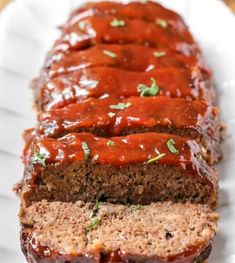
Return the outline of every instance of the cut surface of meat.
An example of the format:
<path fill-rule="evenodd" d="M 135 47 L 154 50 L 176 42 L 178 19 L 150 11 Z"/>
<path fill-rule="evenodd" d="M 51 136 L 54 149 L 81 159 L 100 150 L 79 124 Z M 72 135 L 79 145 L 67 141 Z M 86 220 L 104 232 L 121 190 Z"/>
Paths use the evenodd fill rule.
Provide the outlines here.
<path fill-rule="evenodd" d="M 20 216 L 20 220 L 23 227 L 21 234 L 22 249 L 30 262 L 95 262 L 99 263 L 116 262 L 148 262 L 163 263 L 167 262 L 176 263 L 180 262 L 189 263 L 197 262 L 202 263 L 206 260 L 210 253 L 210 248 L 217 226 L 218 215 L 207 207 L 202 205 L 161 203 L 144 206 L 137 205 L 133 206 L 114 205 L 107 203 L 84 203 L 80 201 L 75 203 L 48 202 L 44 201 L 36 203 L 30 207 L 21 210 Z"/>
<path fill-rule="evenodd" d="M 134 134 L 121 137 L 104 138 L 95 136 L 89 133 L 73 133 L 58 139 L 49 138 L 36 140 L 31 147 L 31 152 L 26 163 L 23 186 L 22 199 L 26 205 L 43 199 L 74 202 L 78 200 L 93 201 L 100 198 L 109 202 L 134 203 L 146 204 L 156 201 L 174 201 L 178 202 L 191 201 L 197 203 L 204 203 L 214 206 L 217 201 L 217 195 L 218 179 L 214 169 L 210 167 L 202 157 L 201 149 L 195 141 L 171 134 L 153 133 Z"/>

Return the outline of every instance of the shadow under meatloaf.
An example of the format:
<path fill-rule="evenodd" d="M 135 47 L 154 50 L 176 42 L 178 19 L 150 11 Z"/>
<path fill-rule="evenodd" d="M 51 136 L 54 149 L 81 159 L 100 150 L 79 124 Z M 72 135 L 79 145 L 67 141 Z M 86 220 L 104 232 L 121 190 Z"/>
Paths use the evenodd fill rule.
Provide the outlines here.
<path fill-rule="evenodd" d="M 89 133 L 73 133 L 58 139 L 47 138 L 36 140 L 31 146 L 31 155 L 28 159 L 25 169 L 21 196 L 23 204 L 27 206 L 33 202 L 45 199 L 51 201 L 69 201 L 74 202 L 78 200 L 88 201 L 103 200 L 110 202 L 116 202 L 140 204 L 147 204 L 158 201 L 169 201 L 182 202 L 189 201 L 196 203 L 208 204 L 212 207 L 216 206 L 217 196 L 218 179 L 214 169 L 207 165 L 201 154 L 199 145 L 195 141 L 175 135 L 158 133 L 136 134 L 120 137 L 105 138 L 97 137 Z M 174 142 L 173 147 L 169 145 L 169 141 Z"/>
<path fill-rule="evenodd" d="M 174 134 L 194 139 L 201 145 L 204 158 L 210 163 L 214 163 L 219 161 L 221 157 L 221 151 L 220 147 L 221 141 L 221 126 L 218 115 L 218 109 L 205 103 L 204 101 L 189 101 L 185 99 L 175 99 L 162 96 L 158 97 L 134 97 L 124 100 L 110 98 L 104 99 L 89 99 L 80 103 L 76 103 L 60 109 L 56 109 L 45 112 L 40 115 L 37 129 L 37 133 L 43 136 L 55 138 L 61 137 L 72 132 L 91 132 L 99 136 L 107 137 L 147 132 L 157 132 Z"/>
<path fill-rule="evenodd" d="M 138 88 L 141 84 L 150 87 L 154 81 L 158 89 L 157 96 L 166 96 L 176 98 L 185 98 L 191 100 L 201 99 L 207 101 L 208 105 L 214 103 L 214 93 L 213 86 L 209 78 L 205 78 L 199 69 L 195 68 L 189 69 L 172 67 L 160 69 L 154 69 L 148 72 L 138 72 L 128 71 L 116 68 L 108 67 L 97 67 L 95 68 L 89 68 L 72 72 L 49 80 L 45 83 L 39 80 L 34 82 L 34 96 L 36 107 L 39 112 L 57 108 L 60 108 L 72 103 L 79 102 L 91 97 L 98 98 L 112 97 L 121 99 L 133 96 L 140 96 L 142 91 Z"/>
<path fill-rule="evenodd" d="M 49 53 L 43 70 L 41 75 L 41 79 L 44 80 L 50 79 L 60 75 L 90 67 L 95 67 L 106 66 L 124 69 L 124 70 L 137 71 L 149 71 L 153 69 L 159 69 L 171 67 L 184 68 L 199 68 L 206 76 L 210 76 L 211 72 L 204 62 L 201 55 L 190 56 L 190 57 L 173 51 L 168 48 L 153 48 L 145 46 L 126 44 L 128 45 L 106 44 L 98 44 L 87 49 L 79 51 L 72 51 L 65 54 L 55 50 L 53 50 Z"/>
<path fill-rule="evenodd" d="M 80 201 L 75 203 L 50 202 L 44 201 L 38 202 L 27 208 L 22 208 L 20 214 L 20 219 L 22 227 L 21 236 L 21 245 L 24 253 L 29 262 L 39 262 L 43 263 L 54 262 L 92 262 L 96 263 L 119 262 L 137 262 L 142 263 L 146 262 L 165 263 L 170 262 L 201 263 L 208 258 L 211 250 L 211 243 L 215 235 L 218 217 L 217 213 L 211 211 L 208 206 L 203 205 L 163 203 L 157 203 L 146 206 L 134 205 L 127 206 L 104 203 L 84 203 Z"/>

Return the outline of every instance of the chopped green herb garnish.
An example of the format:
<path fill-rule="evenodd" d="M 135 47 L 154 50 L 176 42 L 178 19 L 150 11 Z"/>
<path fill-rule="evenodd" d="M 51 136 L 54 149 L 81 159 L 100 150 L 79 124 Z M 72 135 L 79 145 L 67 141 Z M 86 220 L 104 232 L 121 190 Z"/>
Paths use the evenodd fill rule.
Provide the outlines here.
<path fill-rule="evenodd" d="M 119 103 L 115 105 L 110 105 L 109 108 L 114 109 L 120 109 L 121 110 L 127 108 L 131 106 L 131 103 L 129 102 L 125 103 Z"/>
<path fill-rule="evenodd" d="M 147 0 L 140 0 L 138 1 L 142 4 L 145 4 L 149 1 Z"/>
<path fill-rule="evenodd" d="M 157 156 L 147 161 L 147 164 L 150 164 L 156 162 L 161 159 L 167 154 L 164 153 L 162 153 Z"/>
<path fill-rule="evenodd" d="M 101 203 L 97 200 L 99 199 L 97 199 L 95 204 L 92 210 L 92 212 L 89 217 L 89 218 L 93 218 L 99 210 L 100 208 Z"/>
<path fill-rule="evenodd" d="M 87 22 L 85 21 L 80 21 L 78 24 L 79 28 L 82 30 L 84 30 L 86 28 Z"/>
<path fill-rule="evenodd" d="M 113 27 L 121 27 L 125 26 L 125 21 L 123 20 L 119 20 L 115 18 L 110 22 L 110 25 Z"/>
<path fill-rule="evenodd" d="M 33 162 L 38 163 L 39 163 L 44 167 L 46 167 L 46 162 L 45 162 L 47 157 L 46 154 L 42 153 L 34 153 L 33 158 Z"/>
<path fill-rule="evenodd" d="M 113 112 L 109 112 L 108 115 L 111 119 L 113 117 L 117 114 Z"/>
<path fill-rule="evenodd" d="M 84 152 L 84 160 L 88 160 L 90 155 L 90 148 L 89 150 L 88 146 L 86 142 L 82 142 L 82 148 Z"/>
<path fill-rule="evenodd" d="M 176 155 L 179 154 L 179 150 L 178 150 L 174 147 L 175 141 L 173 139 L 169 139 L 167 142 L 167 146 L 171 153 L 176 154 Z"/>
<path fill-rule="evenodd" d="M 158 94 L 159 92 L 159 88 L 156 83 L 156 80 L 153 78 L 151 78 L 152 83 L 150 87 L 146 85 L 142 84 L 139 84 L 137 88 L 140 93 L 140 96 L 154 96 Z"/>
<path fill-rule="evenodd" d="M 100 208 L 101 202 L 100 203 L 98 199 L 97 199 L 95 204 L 93 208 L 93 212 L 98 212 Z"/>
<path fill-rule="evenodd" d="M 138 204 L 134 206 L 133 206 L 132 210 L 134 211 L 141 210 L 144 208 L 142 205 Z"/>
<path fill-rule="evenodd" d="M 167 54 L 163 51 L 156 51 L 152 54 L 154 54 L 154 56 L 158 58 L 159 57 L 165 56 Z"/>
<path fill-rule="evenodd" d="M 162 19 L 157 19 L 156 23 L 163 28 L 166 28 L 168 26 L 168 22 L 166 20 Z"/>
<path fill-rule="evenodd" d="M 95 217 L 95 219 L 94 217 L 88 225 L 87 224 L 86 231 L 89 232 L 93 230 L 97 229 L 97 228 L 101 221 L 101 219 L 97 217 Z"/>
<path fill-rule="evenodd" d="M 103 50 L 103 53 L 107 56 L 111 57 L 112 58 L 116 58 L 117 57 L 117 53 L 116 55 L 115 53 L 108 50 Z"/>
<path fill-rule="evenodd" d="M 107 142 L 107 146 L 111 147 L 115 147 L 115 142 L 110 140 Z"/>

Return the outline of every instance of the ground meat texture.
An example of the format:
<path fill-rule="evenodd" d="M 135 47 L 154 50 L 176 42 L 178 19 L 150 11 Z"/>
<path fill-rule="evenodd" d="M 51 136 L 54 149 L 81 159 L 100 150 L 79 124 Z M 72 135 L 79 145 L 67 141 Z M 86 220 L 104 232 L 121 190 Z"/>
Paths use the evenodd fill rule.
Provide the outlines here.
<path fill-rule="evenodd" d="M 29 262 L 100 262 L 141 262 L 139 263 L 150 262 L 161 263 L 168 262 L 201 263 L 209 257 L 211 245 L 217 226 L 218 215 L 210 210 L 207 206 L 200 205 L 163 203 L 151 204 L 147 206 L 130 206 L 116 205 L 105 203 L 96 204 L 79 202 L 73 203 L 50 202 L 44 201 L 36 203 L 20 212 L 20 220 L 22 225 L 21 238 L 22 248 Z"/>
<path fill-rule="evenodd" d="M 38 129 L 38 133 L 47 137 L 57 138 L 71 132 L 80 132 L 82 131 L 91 132 L 97 135 L 106 137 L 154 131 L 156 132 L 171 133 L 195 139 L 204 147 L 205 152 L 205 156 L 209 162 L 214 163 L 218 161 L 221 156 L 220 143 L 221 139 L 220 130 L 220 122 L 218 118 L 218 109 L 212 106 L 208 106 L 204 101 L 189 101 L 185 99 L 174 99 L 163 97 L 132 97 L 126 100 L 122 100 L 109 98 L 100 100 L 98 99 L 90 99 L 80 103 L 72 104 L 61 109 L 50 110 L 41 114 Z"/>
<path fill-rule="evenodd" d="M 101 99 L 107 97 L 112 97 L 121 99 L 133 96 L 141 96 L 138 87 L 141 83 L 151 87 L 154 78 L 159 89 L 157 96 L 166 96 L 174 98 L 185 98 L 189 100 L 204 100 L 211 105 L 214 101 L 214 93 L 212 84 L 209 78 L 206 78 L 197 68 L 189 69 L 173 67 L 171 68 L 155 69 L 148 72 L 135 72 L 123 70 L 118 68 L 106 67 L 97 67 L 93 68 L 82 69 L 51 79 L 44 83 L 43 81 L 33 81 L 35 103 L 38 111 L 46 111 L 52 109 L 61 108 L 75 102 L 79 102 L 91 97 Z"/>
<path fill-rule="evenodd" d="M 52 201 L 75 201 L 79 200 L 92 201 L 98 199 L 112 202 L 148 204 L 152 202 L 170 200 L 178 202 L 191 201 L 195 203 L 202 203 L 214 206 L 217 201 L 217 177 L 213 168 L 209 167 L 203 159 L 200 148 L 195 141 L 171 134 L 152 133 L 134 134 L 122 137 L 100 138 L 88 133 L 78 133 L 76 134 L 69 134 L 59 139 L 39 139 L 32 144 L 31 153 L 26 165 L 24 177 L 23 190 L 21 196 L 24 203 L 28 205 L 35 201 L 46 199 Z M 175 149 L 179 152 L 172 153 L 167 145 L 168 140 L 173 140 Z M 155 162 L 155 157 L 160 159 Z M 89 151 L 87 156 L 87 147 Z"/>

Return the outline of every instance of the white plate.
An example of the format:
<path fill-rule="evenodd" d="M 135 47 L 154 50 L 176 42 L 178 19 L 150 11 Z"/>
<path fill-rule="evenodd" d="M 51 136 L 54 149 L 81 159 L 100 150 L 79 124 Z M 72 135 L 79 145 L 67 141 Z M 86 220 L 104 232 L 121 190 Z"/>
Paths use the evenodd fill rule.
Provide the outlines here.
<path fill-rule="evenodd" d="M 0 16 L 0 151 L 0 263 L 17 263 L 26 262 L 20 250 L 18 233 L 19 229 L 17 217 L 19 203 L 18 199 L 11 190 L 12 185 L 22 177 L 23 167 L 19 159 L 23 146 L 21 136 L 23 129 L 33 125 L 35 121 L 31 106 L 32 102 L 31 93 L 28 87 L 31 79 L 37 75 L 44 60 L 46 53 L 59 33 L 56 28 L 65 20 L 72 8 L 84 2 L 80 0 L 19 0 L 10 4 Z M 235 168 L 235 37 L 235 18 L 220 0 L 162 0 L 161 2 L 182 14 L 202 48 L 207 61 L 214 71 L 214 75 L 222 118 L 228 126 L 228 137 L 224 145 L 224 161 L 219 165 L 218 170 L 221 178 L 220 189 L 220 200 L 219 211 L 221 218 L 219 232 L 215 240 L 213 252 L 209 262 L 218 263 L 235 263 L 235 178 L 234 174 Z"/>

